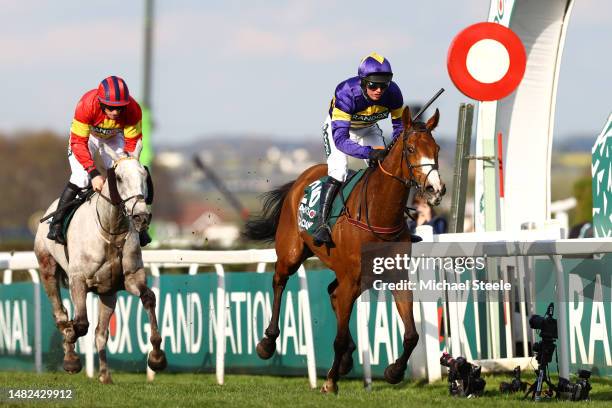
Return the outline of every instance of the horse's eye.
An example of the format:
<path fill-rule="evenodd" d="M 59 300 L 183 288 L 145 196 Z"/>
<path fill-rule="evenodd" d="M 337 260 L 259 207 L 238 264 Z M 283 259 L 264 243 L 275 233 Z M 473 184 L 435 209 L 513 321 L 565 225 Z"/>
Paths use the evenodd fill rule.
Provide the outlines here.
<path fill-rule="evenodd" d="M 122 182 L 122 178 L 120 176 L 116 176 L 117 183 L 118 182 Z"/>
<path fill-rule="evenodd" d="M 408 145 L 408 152 L 410 153 L 414 153 L 415 151 L 415 147 L 412 145 Z"/>

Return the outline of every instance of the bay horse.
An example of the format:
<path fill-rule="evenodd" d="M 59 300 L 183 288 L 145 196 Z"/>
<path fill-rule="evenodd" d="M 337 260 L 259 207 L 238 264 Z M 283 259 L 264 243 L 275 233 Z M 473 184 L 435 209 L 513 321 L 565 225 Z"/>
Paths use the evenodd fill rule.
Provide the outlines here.
<path fill-rule="evenodd" d="M 148 186 L 147 171 L 139 162 L 138 158 L 141 148 L 140 141 L 134 154 L 123 153 L 118 155 L 104 144 L 101 145 L 114 161 L 101 192 L 93 195 L 76 210 L 67 230 L 67 247 L 47 239 L 49 225 L 46 221 L 39 225 L 35 239 L 34 251 L 38 260 L 41 279 L 52 306 L 56 325 L 63 336 L 64 359 L 63 366 L 68 373 L 80 372 L 82 365 L 75 351 L 75 343 L 78 338 L 87 334 L 89 325 L 86 307 L 86 292 L 96 293 L 99 297 L 99 313 L 95 339 L 99 360 L 99 381 L 105 384 L 112 383 L 107 361 L 105 348 L 108 337 L 110 320 L 115 308 L 118 290 L 124 289 L 140 298 L 149 319 L 151 330 L 150 340 L 153 347 L 147 358 L 148 367 L 156 371 L 163 370 L 167 364 L 164 351 L 160 349 L 161 339 L 155 313 L 156 296 L 146 284 L 146 278 L 139 240 L 139 232 L 146 228 L 152 216 L 144 200 L 152 186 Z M 67 283 L 74 308 L 74 318 L 70 320 L 60 296 L 60 282 Z M 47 209 L 47 215 L 56 209 L 57 200 Z"/>
<path fill-rule="evenodd" d="M 271 320 L 256 349 L 260 358 L 267 359 L 273 356 L 280 331 L 278 325 L 283 292 L 288 279 L 306 259 L 314 254 L 328 267 L 335 272 L 336 279 L 327 287 L 332 307 L 337 317 L 337 332 L 334 342 L 334 359 L 321 392 L 326 393 L 337 393 L 339 376 L 347 374 L 353 367 L 352 354 L 356 347 L 349 330 L 349 322 L 354 302 L 361 293 L 361 244 L 390 241 L 411 243 L 404 216 L 404 212 L 411 187 L 426 198 L 431 205 L 438 205 L 446 191 L 438 171 L 438 157 L 439 147 L 431 134 L 439 122 L 439 110 L 425 123 L 412 121 L 410 110 L 407 106 L 402 113 L 403 131 L 387 149 L 387 157 L 376 167 L 370 167 L 356 186 L 346 202 L 346 211 L 338 219 L 332 231 L 333 247 L 315 247 L 312 237 L 298 226 L 298 208 L 306 186 L 327 175 L 327 165 L 316 165 L 306 170 L 295 180 L 265 194 L 264 206 L 261 216 L 248 222 L 245 227 L 244 235 L 251 240 L 274 241 L 277 258 L 273 280 L 273 304 Z M 395 303 L 404 325 L 403 351 L 397 360 L 386 368 L 384 375 L 387 382 L 397 384 L 403 379 L 409 357 L 416 345 L 419 337 L 414 324 L 412 293 L 393 292 Z M 367 221 L 359 226 L 347 214 Z"/>

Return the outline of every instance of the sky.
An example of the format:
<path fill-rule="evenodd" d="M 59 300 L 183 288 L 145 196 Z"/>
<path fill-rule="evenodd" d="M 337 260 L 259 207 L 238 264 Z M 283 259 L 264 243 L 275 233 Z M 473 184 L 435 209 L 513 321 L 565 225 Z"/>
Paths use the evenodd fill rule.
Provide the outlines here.
<path fill-rule="evenodd" d="M 455 137 L 459 102 L 471 102 L 453 86 L 446 69 L 446 54 L 453 37 L 468 25 L 487 19 L 489 0 L 395 1 L 376 2 L 359 0 L 234 1 L 156 0 L 155 5 L 152 105 L 155 121 L 153 143 L 157 145 L 176 145 L 202 138 L 229 135 L 270 135 L 288 140 L 302 140 L 319 136 L 326 111 L 336 85 L 343 80 L 355 75 L 360 59 L 374 50 L 389 58 L 406 103 L 426 101 L 442 86 L 446 91 L 434 106 L 442 111 L 438 134 Z M 123 77 L 137 100 L 142 94 L 143 36 L 144 1 L 108 0 L 102 3 L 76 0 L 50 1 L 20 0 L 0 0 L 0 83 L 3 96 L 0 100 L 0 132 L 8 134 L 27 129 L 50 129 L 67 137 L 76 104 L 83 93 L 96 87 L 102 79 L 111 74 Z M 560 139 L 579 134 L 596 136 L 612 108 L 612 51 L 612 0 L 576 0 L 568 31 L 559 80 L 555 137 Z"/>

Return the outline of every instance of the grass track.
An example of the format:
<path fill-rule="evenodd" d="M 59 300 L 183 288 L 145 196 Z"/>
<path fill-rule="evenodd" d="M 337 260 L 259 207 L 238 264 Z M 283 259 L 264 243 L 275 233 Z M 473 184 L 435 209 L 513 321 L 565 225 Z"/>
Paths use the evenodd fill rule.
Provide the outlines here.
<path fill-rule="evenodd" d="M 345 408 L 368 407 L 458 407 L 462 406 L 495 408 L 529 406 L 531 402 L 521 400 L 521 394 L 501 395 L 498 390 L 499 383 L 508 379 L 505 375 L 486 376 L 485 396 L 477 399 L 459 399 L 448 397 L 446 380 L 429 385 L 413 382 L 406 382 L 396 386 L 389 385 L 382 381 L 375 381 L 370 394 L 364 391 L 360 380 L 344 380 L 339 383 L 340 391 L 337 396 L 321 395 L 318 390 L 309 390 L 306 378 L 289 377 L 285 378 L 263 376 L 227 375 L 224 386 L 217 386 L 214 375 L 206 374 L 162 374 L 157 376 L 154 383 L 146 384 L 144 374 L 113 373 L 114 384 L 105 386 L 80 374 L 73 376 L 63 373 L 49 373 L 39 374 L 20 372 L 0 372 L 0 388 L 74 388 L 76 398 L 73 402 L 61 404 L 48 401 L 33 403 L 20 403 L 15 406 L 32 406 L 113 407 L 132 406 L 142 408 L 196 406 L 218 406 L 261 407 L 267 406 L 302 407 L 340 407 Z M 589 407 L 612 407 L 612 379 L 594 379 Z M 586 406 L 580 403 L 549 401 L 545 406 Z M 527 381 L 533 381 L 533 376 L 525 376 Z M 0 407 L 7 402 L 1 401 Z"/>

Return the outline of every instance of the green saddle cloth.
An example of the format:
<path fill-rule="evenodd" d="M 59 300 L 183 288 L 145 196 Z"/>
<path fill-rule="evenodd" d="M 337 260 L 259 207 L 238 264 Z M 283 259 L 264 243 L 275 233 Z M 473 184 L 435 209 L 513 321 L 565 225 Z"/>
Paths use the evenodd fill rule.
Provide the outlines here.
<path fill-rule="evenodd" d="M 320 193 L 322 184 L 328 180 L 329 176 L 325 176 L 315 181 L 307 186 L 304 191 L 304 195 L 300 202 L 298 210 L 298 225 L 301 230 L 305 230 L 308 234 L 312 235 L 319 224 L 320 212 Z M 328 222 L 332 229 L 344 209 L 344 203 L 343 198 L 347 200 L 355 186 L 365 173 L 366 169 L 363 169 L 348 175 L 350 176 L 342 186 L 339 192 L 334 199 Z"/>
<path fill-rule="evenodd" d="M 71 221 L 76 211 L 80 206 L 82 203 L 78 204 L 80 205 L 76 205 L 70 209 L 70 210 L 66 215 L 63 221 L 62 226 L 62 233 L 64 237 L 67 237 L 67 231 Z"/>

